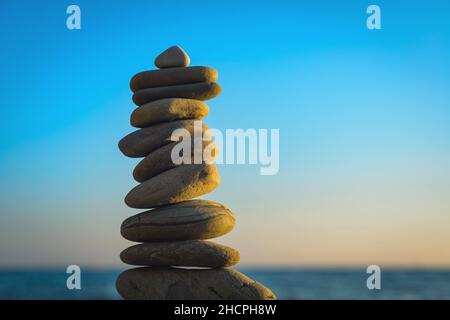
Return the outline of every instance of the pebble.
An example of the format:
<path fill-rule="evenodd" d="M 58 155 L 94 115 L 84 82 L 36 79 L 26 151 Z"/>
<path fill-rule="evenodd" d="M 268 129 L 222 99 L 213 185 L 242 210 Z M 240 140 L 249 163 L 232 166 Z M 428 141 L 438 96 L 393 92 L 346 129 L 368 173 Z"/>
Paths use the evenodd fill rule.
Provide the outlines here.
<path fill-rule="evenodd" d="M 187 67 L 190 63 L 190 59 L 186 52 L 179 46 L 172 46 L 164 51 L 156 57 L 155 62 L 155 66 L 159 68 Z"/>
<path fill-rule="evenodd" d="M 137 73 L 130 81 L 130 87 L 133 92 L 146 88 L 175 85 L 199 82 L 216 82 L 218 79 L 218 72 L 213 68 L 202 66 L 196 66 L 192 67 L 186 67 L 155 70 L 149 70 Z"/>
<path fill-rule="evenodd" d="M 136 208 L 152 208 L 175 203 L 192 199 L 210 192 L 216 188 L 220 183 L 220 176 L 216 167 L 214 164 L 184 164 L 164 172 L 136 186 L 129 192 L 125 198 L 125 202 L 129 207 Z"/>
<path fill-rule="evenodd" d="M 135 127 L 142 128 L 158 123 L 186 119 L 196 119 L 198 120 L 204 118 L 209 112 L 209 108 L 207 104 L 198 100 L 174 98 L 168 98 L 154 101 L 143 105 L 137 108 L 132 112 L 130 120 L 131 125 Z"/>
<path fill-rule="evenodd" d="M 121 252 L 120 257 L 123 263 L 134 265 L 159 267 L 164 266 L 201 267 L 211 267 L 215 268 L 222 267 L 228 267 L 236 264 L 239 260 L 239 252 L 234 249 L 211 241 L 199 240 L 188 240 L 186 241 L 158 242 L 137 244 L 128 248 Z"/>
<path fill-rule="evenodd" d="M 143 182 L 163 172 L 182 164 L 176 164 L 173 162 L 172 155 L 173 148 L 177 146 L 181 142 L 172 142 L 153 151 L 138 163 L 133 172 L 134 179 L 139 182 Z M 186 164 L 194 164 L 196 160 L 199 161 L 209 163 L 215 159 L 218 154 L 218 146 L 210 141 L 198 141 L 199 146 L 194 146 L 194 140 L 192 140 L 191 147 L 190 163 Z M 211 157 L 208 155 L 211 154 Z"/>
<path fill-rule="evenodd" d="M 118 146 L 122 153 L 127 156 L 132 158 L 141 157 L 145 157 L 155 150 L 174 141 L 171 137 L 174 130 L 179 129 L 186 129 L 194 138 L 194 131 L 199 131 L 199 125 L 195 126 L 195 120 L 178 120 L 175 121 L 158 124 L 135 131 L 129 134 L 120 140 Z M 205 123 L 201 122 L 201 129 L 204 133 L 208 128 Z"/>
<path fill-rule="evenodd" d="M 124 238 L 131 241 L 138 242 L 175 241 L 188 240 L 201 240 L 213 238 L 221 236 L 231 231 L 235 224 L 235 218 L 233 213 L 227 208 L 219 203 L 206 200 L 189 200 L 172 205 L 164 206 L 135 215 L 126 219 L 121 226 L 121 233 Z"/>
<path fill-rule="evenodd" d="M 211 99 L 219 95 L 221 91 L 221 87 L 217 83 L 209 82 L 199 82 L 195 83 L 158 87 L 142 89 L 135 92 L 132 97 L 133 102 L 139 106 L 156 100 L 168 98 L 183 98 L 200 100 L 204 101 L 205 100 Z"/>

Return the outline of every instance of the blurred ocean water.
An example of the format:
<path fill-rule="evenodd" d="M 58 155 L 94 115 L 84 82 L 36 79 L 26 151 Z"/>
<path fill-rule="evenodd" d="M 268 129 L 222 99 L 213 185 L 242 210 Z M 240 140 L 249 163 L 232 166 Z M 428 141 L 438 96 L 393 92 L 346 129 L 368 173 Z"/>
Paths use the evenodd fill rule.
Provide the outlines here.
<path fill-rule="evenodd" d="M 362 270 L 309 270 L 245 269 L 241 268 L 242 272 L 272 289 L 279 299 L 450 299 L 450 271 L 412 270 L 398 270 L 382 271 L 381 280 L 381 290 L 368 290 L 366 286 L 367 274 Z M 81 290 L 68 290 L 66 286 L 67 275 L 64 270 L 60 271 L 51 270 L 45 271 L 5 271 L 0 271 L 0 299 L 120 299 L 115 289 L 115 280 L 121 271 L 117 270 L 109 271 L 82 271 L 81 278 Z"/>

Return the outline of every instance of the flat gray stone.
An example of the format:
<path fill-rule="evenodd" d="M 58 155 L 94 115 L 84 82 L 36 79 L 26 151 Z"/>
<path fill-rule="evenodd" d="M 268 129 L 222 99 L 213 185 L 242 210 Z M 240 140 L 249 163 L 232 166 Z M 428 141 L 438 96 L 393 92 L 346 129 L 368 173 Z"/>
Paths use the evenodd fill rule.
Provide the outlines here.
<path fill-rule="evenodd" d="M 179 129 L 186 129 L 194 138 L 194 130 L 199 130 L 199 125 L 197 129 L 194 122 L 199 120 L 179 120 L 170 122 L 158 124 L 135 131 L 129 134 L 120 140 L 118 145 L 123 154 L 129 157 L 144 157 L 148 155 L 153 151 L 163 146 L 172 142 L 171 136 L 174 130 Z M 202 132 L 207 131 L 207 126 L 202 121 Z"/>
<path fill-rule="evenodd" d="M 159 87 L 142 89 L 135 92 L 132 97 L 134 103 L 139 106 L 156 100 L 168 98 L 183 98 L 200 100 L 204 101 L 215 97 L 221 93 L 221 87 L 217 83 L 205 82 L 195 83 L 178 85 Z"/>
<path fill-rule="evenodd" d="M 235 218 L 232 212 L 224 206 L 216 202 L 205 200 L 190 200 L 171 205 L 161 207 L 138 214 L 128 218 L 121 225 L 121 235 L 128 240 L 136 242 L 179 241 L 184 240 L 199 240 L 215 238 L 223 235 L 231 231 L 235 224 Z"/>
<path fill-rule="evenodd" d="M 152 208 L 175 203 L 192 199 L 210 192 L 216 188 L 220 183 L 220 176 L 216 167 L 214 164 L 184 164 L 176 167 L 160 174 L 136 186 L 129 192 L 125 198 L 125 203 L 132 208 Z"/>
<path fill-rule="evenodd" d="M 200 82 L 216 82 L 218 78 L 218 74 L 216 70 L 212 68 L 204 66 L 196 66 L 192 67 L 186 67 L 155 70 L 149 70 L 137 73 L 130 81 L 130 87 L 133 92 L 143 89 L 148 88 L 164 86 L 168 86 L 184 84 Z"/>
<path fill-rule="evenodd" d="M 130 120 L 131 125 L 135 127 L 142 128 L 158 123 L 186 119 L 201 119 L 207 115 L 209 111 L 209 108 L 207 104 L 199 100 L 175 98 L 170 98 L 168 99 L 163 99 L 154 101 L 143 105 L 137 108 L 132 112 Z"/>
<path fill-rule="evenodd" d="M 200 270 L 192 270 L 172 268 L 166 268 L 142 267 L 127 270 L 120 274 L 116 282 L 116 288 L 119 293 L 124 299 L 137 300 L 272 300 L 277 298 L 268 288 L 233 269 L 224 268 Z"/>
<path fill-rule="evenodd" d="M 184 164 L 176 164 L 173 162 L 172 155 L 173 148 L 177 146 L 181 142 L 172 142 L 153 151 L 138 163 L 133 172 L 133 176 L 136 181 L 143 182 L 163 172 Z M 194 164 L 196 160 L 202 160 L 201 163 L 211 163 L 216 157 L 218 153 L 218 146 L 210 141 L 198 141 L 198 144 L 202 147 L 197 147 L 194 140 L 191 140 L 190 157 L 190 164 Z M 184 156 L 182 151 L 180 157 Z"/>
<path fill-rule="evenodd" d="M 161 53 L 155 60 L 155 66 L 159 68 L 185 67 L 189 65 L 190 59 L 186 52 L 179 46 L 172 46 Z"/>
<path fill-rule="evenodd" d="M 143 243 L 132 246 L 122 251 L 120 255 L 121 260 L 127 264 L 143 266 L 154 266 L 158 267 L 163 266 L 204 267 L 210 267 L 214 268 L 221 267 L 228 267 L 236 264 L 239 260 L 239 252 L 234 249 L 214 242 L 203 240 L 185 240 L 187 241 L 163 242 Z"/>

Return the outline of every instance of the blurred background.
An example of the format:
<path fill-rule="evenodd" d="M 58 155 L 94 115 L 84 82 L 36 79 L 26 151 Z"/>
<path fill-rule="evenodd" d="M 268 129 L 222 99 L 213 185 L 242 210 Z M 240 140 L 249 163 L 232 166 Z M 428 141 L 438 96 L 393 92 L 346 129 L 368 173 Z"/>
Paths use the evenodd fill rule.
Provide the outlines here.
<path fill-rule="evenodd" d="M 280 169 L 277 175 L 261 176 L 257 165 L 219 165 L 223 184 L 204 198 L 223 203 L 237 215 L 237 227 L 218 241 L 241 250 L 240 270 L 271 288 L 279 298 L 318 299 L 450 299 L 450 22 L 448 1 L 375 1 L 381 9 L 381 30 L 369 30 L 366 25 L 368 2 L 357 0 L 333 1 L 138 1 L 0 1 L 0 96 L 2 117 L 0 131 L 0 299 L 116 299 L 114 280 L 126 266 L 119 261 L 119 253 L 131 243 L 121 238 L 119 228 L 123 219 L 140 211 L 127 208 L 122 199 L 135 184 L 131 174 L 138 161 L 121 155 L 116 142 L 133 130 L 128 119 L 134 107 L 128 83 L 133 73 L 154 68 L 153 59 L 169 46 L 180 44 L 191 57 L 191 65 L 208 65 L 218 70 L 222 94 L 209 102 L 210 114 L 204 119 L 209 127 L 224 130 L 230 128 L 280 129 Z M 74 263 L 82 268 L 82 290 L 67 290 L 65 268 Z M 375 264 L 382 268 L 382 290 L 368 291 L 366 267 Z M 66 29 L 66 8 L 73 3 L 81 7 L 81 30 Z"/>

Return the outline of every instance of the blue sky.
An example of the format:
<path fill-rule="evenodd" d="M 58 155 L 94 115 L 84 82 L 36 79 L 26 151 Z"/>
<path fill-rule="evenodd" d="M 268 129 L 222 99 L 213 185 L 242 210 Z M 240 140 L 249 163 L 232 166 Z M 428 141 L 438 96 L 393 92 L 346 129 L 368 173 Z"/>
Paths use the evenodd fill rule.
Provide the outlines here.
<path fill-rule="evenodd" d="M 236 230 L 218 241 L 240 248 L 243 264 L 324 265 L 342 265 L 375 262 L 397 265 L 450 265 L 447 230 L 450 225 L 450 38 L 449 3 L 445 1 L 375 1 L 382 11 L 382 30 L 373 31 L 366 29 L 366 1 L 190 1 L 44 1 L 30 3 L 25 1 L 2 1 L 0 5 L 1 69 L 0 75 L 2 122 L 0 128 L 0 214 L 3 221 L 0 227 L 0 265 L 63 265 L 71 263 L 103 266 L 118 265 L 118 254 L 128 243 L 120 238 L 119 228 L 121 220 L 138 211 L 126 208 L 122 199 L 134 183 L 131 174 L 136 160 L 126 158 L 118 152 L 117 141 L 131 131 L 129 116 L 134 107 L 128 85 L 133 73 L 153 68 L 153 58 L 170 45 L 179 44 L 190 54 L 192 65 L 208 65 L 218 70 L 223 94 L 208 102 L 212 110 L 204 121 L 213 128 L 280 128 L 280 173 L 275 176 L 258 176 L 258 167 L 221 165 L 222 185 L 206 197 L 224 203 L 236 213 L 239 222 Z M 72 3 L 81 6 L 82 30 L 66 29 L 66 7 Z"/>

